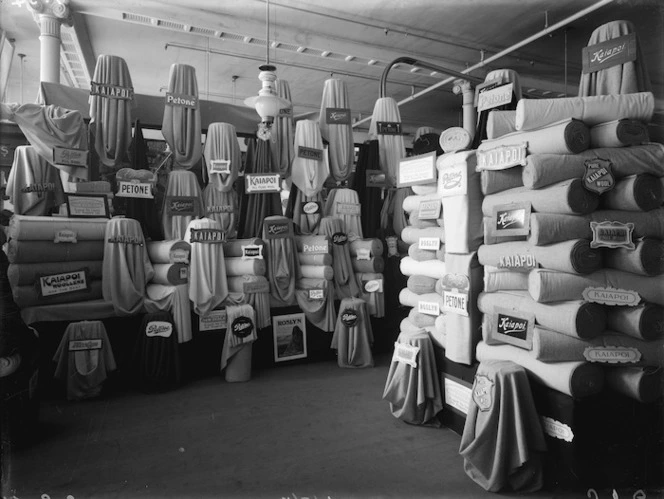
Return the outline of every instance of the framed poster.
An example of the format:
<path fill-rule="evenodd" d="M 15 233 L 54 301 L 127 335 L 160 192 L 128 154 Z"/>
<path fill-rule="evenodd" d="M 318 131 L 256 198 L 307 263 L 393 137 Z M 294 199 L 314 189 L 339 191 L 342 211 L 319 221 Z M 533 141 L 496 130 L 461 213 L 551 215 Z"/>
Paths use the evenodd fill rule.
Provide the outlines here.
<path fill-rule="evenodd" d="M 110 218 L 108 202 L 108 197 L 104 195 L 85 194 L 85 195 L 80 194 L 66 193 L 66 200 L 68 216 L 71 218 Z"/>
<path fill-rule="evenodd" d="M 275 362 L 281 362 L 291 360 L 299 359 L 307 357 L 307 348 L 306 325 L 304 312 L 273 317 L 273 334 L 274 356 Z"/>

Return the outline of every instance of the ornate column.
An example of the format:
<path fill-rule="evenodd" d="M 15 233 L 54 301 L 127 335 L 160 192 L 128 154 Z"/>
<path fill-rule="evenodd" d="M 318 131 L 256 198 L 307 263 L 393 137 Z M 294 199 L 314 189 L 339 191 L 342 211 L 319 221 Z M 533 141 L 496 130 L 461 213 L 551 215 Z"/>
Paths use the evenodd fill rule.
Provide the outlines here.
<path fill-rule="evenodd" d="M 61 41 L 60 34 L 61 24 L 64 23 L 69 26 L 73 26 L 73 18 L 69 6 L 69 0 L 28 0 L 28 7 L 40 28 L 40 81 L 60 83 L 60 47 Z"/>
<path fill-rule="evenodd" d="M 470 82 L 466 80 L 460 79 L 454 81 L 453 93 L 457 95 L 462 94 L 463 98 L 463 103 L 462 107 L 463 111 L 463 128 L 468 131 L 472 140 L 475 134 L 476 124 L 477 119 L 474 104 L 474 92 Z"/>

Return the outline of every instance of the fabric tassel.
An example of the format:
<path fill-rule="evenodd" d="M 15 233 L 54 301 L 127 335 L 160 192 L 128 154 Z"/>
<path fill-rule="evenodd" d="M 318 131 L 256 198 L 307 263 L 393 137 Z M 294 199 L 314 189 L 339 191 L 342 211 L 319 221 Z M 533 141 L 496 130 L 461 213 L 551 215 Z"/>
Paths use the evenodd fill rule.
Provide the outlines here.
<path fill-rule="evenodd" d="M 406 157 L 403 135 L 390 135 L 382 133 L 378 128 L 377 122 L 401 123 L 401 119 L 399 109 L 395 100 L 390 97 L 383 97 L 378 99 L 375 104 L 370 125 L 369 134 L 370 139 L 377 139 L 379 146 L 379 153 L 380 169 L 386 174 L 386 178 L 388 185 L 393 187 L 397 185 L 397 170 L 400 159 Z"/>
<path fill-rule="evenodd" d="M 165 239 L 183 239 L 188 226 L 192 220 L 202 216 L 204 209 L 202 194 L 197 178 L 193 172 L 185 170 L 173 170 L 169 174 L 162 212 L 162 224 Z"/>
<path fill-rule="evenodd" d="M 274 118 L 270 140 L 270 147 L 275 168 L 281 175 L 284 180 L 291 177 L 291 165 L 295 155 L 294 148 L 294 131 L 292 105 L 288 108 L 280 110 L 280 114 Z M 275 83 L 277 96 L 289 102 L 292 102 L 291 94 L 289 85 L 287 81 L 278 78 Z"/>
<path fill-rule="evenodd" d="M 232 191 L 240 170 L 242 158 L 235 127 L 230 123 L 211 123 L 208 127 L 203 151 L 206 167 L 202 169 L 203 181 L 210 184 L 216 191 L 226 192 Z M 216 172 L 212 173 L 214 161 L 226 161 L 229 163 L 227 168 L 223 166 L 224 171 L 220 173 Z"/>
<path fill-rule="evenodd" d="M 350 105 L 346 83 L 340 79 L 330 78 L 325 81 L 322 97 L 318 123 L 320 127 L 322 138 L 328 142 L 330 172 L 335 181 L 342 182 L 348 179 L 351 173 L 354 160 L 354 148 L 353 133 L 350 120 Z M 336 111 L 345 115 L 349 120 L 345 123 L 338 123 L 335 115 L 330 110 Z M 346 111 L 337 111 L 341 109 Z"/>

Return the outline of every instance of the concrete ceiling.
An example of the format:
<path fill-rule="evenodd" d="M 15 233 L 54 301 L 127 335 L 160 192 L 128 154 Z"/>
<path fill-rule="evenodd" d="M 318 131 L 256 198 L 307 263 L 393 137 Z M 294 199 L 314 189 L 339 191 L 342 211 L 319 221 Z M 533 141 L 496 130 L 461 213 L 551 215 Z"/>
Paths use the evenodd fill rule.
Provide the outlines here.
<path fill-rule="evenodd" d="M 318 111 L 324 82 L 330 76 L 346 80 L 353 114 L 356 120 L 370 116 L 379 90 L 379 79 L 387 63 L 398 57 L 408 56 L 461 72 L 592 5 L 599 0 L 338 0 L 329 3 L 318 0 L 269 0 L 269 59 L 276 64 L 278 77 L 289 81 L 296 115 Z M 266 60 L 267 3 L 263 0 L 70 0 L 75 21 L 73 29 L 63 29 L 63 83 L 88 88 L 97 55 L 112 54 L 126 59 L 137 94 L 163 95 L 172 63 L 185 63 L 196 67 L 200 98 L 241 105 L 245 98 L 258 93 L 258 66 Z M 664 3 L 660 0 L 616 0 L 525 46 L 469 73 L 482 79 L 491 69 L 510 68 L 519 72 L 521 84 L 531 97 L 576 96 L 581 66 L 581 51 L 595 28 L 611 20 L 624 19 L 634 22 L 658 103 L 658 119 L 664 112 Z M 23 53 L 23 102 L 32 102 L 37 94 L 39 77 L 39 30 L 22 0 L 0 0 L 0 26 L 14 42 L 16 50 L 5 101 L 20 101 L 21 66 L 16 54 Z M 439 130 L 460 124 L 461 99 L 448 84 L 401 106 L 402 119 L 410 135 L 418 126 L 432 126 Z M 387 94 L 399 101 L 449 77 L 405 65 L 390 71 Z"/>

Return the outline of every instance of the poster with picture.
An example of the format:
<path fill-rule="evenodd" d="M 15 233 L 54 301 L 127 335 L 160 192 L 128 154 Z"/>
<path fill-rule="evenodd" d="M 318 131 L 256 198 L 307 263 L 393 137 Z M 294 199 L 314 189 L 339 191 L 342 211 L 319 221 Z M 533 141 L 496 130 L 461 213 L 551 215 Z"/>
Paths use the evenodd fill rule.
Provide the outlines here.
<path fill-rule="evenodd" d="M 274 358 L 275 362 L 279 362 L 304 358 L 307 357 L 306 323 L 304 313 L 299 313 L 273 317 L 273 328 Z"/>

